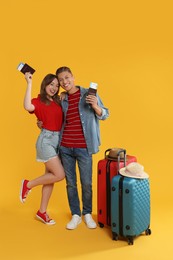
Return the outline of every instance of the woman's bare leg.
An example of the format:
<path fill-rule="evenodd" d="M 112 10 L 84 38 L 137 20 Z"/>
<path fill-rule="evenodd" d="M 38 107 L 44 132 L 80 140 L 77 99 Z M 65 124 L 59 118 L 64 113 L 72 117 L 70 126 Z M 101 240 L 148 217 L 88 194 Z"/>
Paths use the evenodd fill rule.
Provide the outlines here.
<path fill-rule="evenodd" d="M 47 212 L 47 209 L 50 198 L 53 190 L 54 185 L 54 181 L 55 182 L 62 180 L 65 176 L 64 170 L 61 163 L 60 159 L 57 156 L 56 158 L 52 158 L 52 159 L 45 163 L 45 174 L 29 182 L 32 187 L 34 187 L 38 185 L 43 184 L 42 190 L 42 194 L 40 208 L 36 215 L 37 217 L 38 218 L 43 222 L 50 225 L 55 224 L 55 221 L 49 218 L 49 217 L 46 212 Z"/>
<path fill-rule="evenodd" d="M 49 161 L 45 163 L 46 170 L 46 174 L 43 175 L 32 180 L 27 183 L 27 187 L 30 189 L 31 189 L 36 186 L 41 185 L 52 184 L 59 181 L 63 180 L 65 176 L 65 173 L 63 167 L 59 158 L 60 157 L 55 157 L 49 160 Z"/>
<path fill-rule="evenodd" d="M 42 195 L 41 200 L 40 207 L 39 211 L 42 213 L 46 212 L 47 211 L 47 207 L 51 196 L 53 190 L 54 184 L 45 184 L 47 185 L 43 185 L 42 190 Z"/>

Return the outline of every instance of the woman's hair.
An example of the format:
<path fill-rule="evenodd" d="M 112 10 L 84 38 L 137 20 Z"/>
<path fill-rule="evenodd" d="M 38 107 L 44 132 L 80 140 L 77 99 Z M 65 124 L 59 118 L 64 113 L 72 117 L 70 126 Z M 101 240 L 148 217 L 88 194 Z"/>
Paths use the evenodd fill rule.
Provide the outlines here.
<path fill-rule="evenodd" d="M 56 75 L 52 74 L 47 74 L 42 81 L 40 89 L 40 97 L 41 101 L 47 104 L 50 104 L 50 100 L 47 98 L 46 87 L 56 78 L 58 80 Z M 58 96 L 60 86 L 58 86 L 58 90 L 53 97 L 52 97 L 55 102 L 59 104 L 60 104 L 59 94 Z"/>
<path fill-rule="evenodd" d="M 71 75 L 72 73 L 69 67 L 64 66 L 59 68 L 56 70 L 56 76 L 58 77 L 59 74 L 63 72 L 69 72 Z"/>

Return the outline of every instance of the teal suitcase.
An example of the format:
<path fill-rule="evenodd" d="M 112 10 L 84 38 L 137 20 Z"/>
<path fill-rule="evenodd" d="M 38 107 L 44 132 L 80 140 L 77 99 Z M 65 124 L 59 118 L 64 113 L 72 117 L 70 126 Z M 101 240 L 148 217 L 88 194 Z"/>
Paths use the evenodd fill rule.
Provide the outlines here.
<path fill-rule="evenodd" d="M 129 245 L 133 245 L 134 238 L 144 232 L 147 236 L 151 234 L 150 225 L 150 188 L 149 179 L 140 179 L 125 177 L 120 175 L 116 175 L 118 176 L 113 177 L 111 187 L 111 224 L 112 236 L 113 240 L 118 240 L 118 238 L 126 238 Z"/>

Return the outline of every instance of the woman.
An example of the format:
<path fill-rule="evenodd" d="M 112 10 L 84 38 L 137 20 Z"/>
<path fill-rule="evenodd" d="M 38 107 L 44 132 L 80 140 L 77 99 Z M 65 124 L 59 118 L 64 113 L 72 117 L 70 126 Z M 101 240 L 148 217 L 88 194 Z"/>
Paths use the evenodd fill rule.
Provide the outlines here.
<path fill-rule="evenodd" d="M 62 125 L 63 119 L 63 114 L 58 94 L 59 90 L 59 84 L 56 75 L 50 74 L 46 75 L 41 84 L 40 93 L 37 98 L 31 99 L 32 81 L 33 74 L 26 72 L 25 75 L 27 86 L 24 98 L 24 107 L 29 113 L 33 113 L 36 115 L 37 119 L 43 122 L 43 127 L 39 136 L 37 140 L 36 146 L 37 154 L 37 161 L 44 162 L 45 166 L 45 173 L 42 175 L 32 180 L 23 180 L 21 185 L 20 198 L 21 202 L 24 203 L 28 194 L 31 190 L 33 188 L 39 185 L 43 185 L 42 192 L 42 196 L 40 208 L 35 216 L 39 219 L 44 223 L 50 225 L 55 224 L 55 221 L 49 217 L 46 211 L 48 204 L 53 188 L 54 183 L 63 180 L 65 176 L 64 170 L 62 166 L 61 162 L 58 156 L 59 137 Z"/>

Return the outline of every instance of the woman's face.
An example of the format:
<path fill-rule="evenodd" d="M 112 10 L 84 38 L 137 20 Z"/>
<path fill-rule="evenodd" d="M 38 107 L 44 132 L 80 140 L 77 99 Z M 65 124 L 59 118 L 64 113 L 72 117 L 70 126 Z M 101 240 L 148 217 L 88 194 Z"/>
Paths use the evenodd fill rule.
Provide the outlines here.
<path fill-rule="evenodd" d="M 58 92 L 59 86 L 58 80 L 55 78 L 50 84 L 46 86 L 46 89 L 45 89 L 48 96 L 51 97 L 52 97 Z"/>

